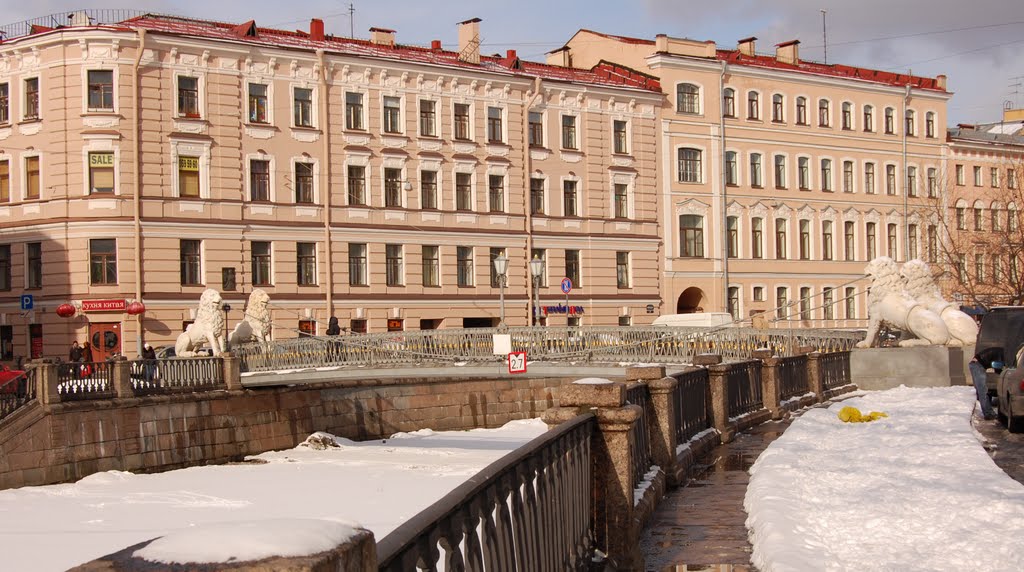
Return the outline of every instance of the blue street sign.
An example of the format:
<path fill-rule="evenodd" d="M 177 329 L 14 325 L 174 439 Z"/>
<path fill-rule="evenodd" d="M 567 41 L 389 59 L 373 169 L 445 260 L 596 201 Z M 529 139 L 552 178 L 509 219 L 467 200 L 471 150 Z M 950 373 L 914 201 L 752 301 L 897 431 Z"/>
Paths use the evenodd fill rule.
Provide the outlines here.
<path fill-rule="evenodd" d="M 34 302 L 33 295 L 29 294 L 24 294 L 20 296 L 20 306 L 22 311 L 31 310 L 34 308 Z"/>
<path fill-rule="evenodd" d="M 566 277 L 561 282 L 561 291 L 566 294 L 570 292 L 572 288 L 572 282 L 570 278 Z"/>

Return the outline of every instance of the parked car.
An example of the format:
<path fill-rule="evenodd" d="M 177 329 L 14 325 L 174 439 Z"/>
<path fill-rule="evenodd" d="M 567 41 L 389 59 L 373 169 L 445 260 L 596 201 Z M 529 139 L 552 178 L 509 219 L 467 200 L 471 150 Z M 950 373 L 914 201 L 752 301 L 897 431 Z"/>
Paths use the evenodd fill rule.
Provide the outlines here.
<path fill-rule="evenodd" d="M 1024 307 L 1017 306 L 992 308 L 983 318 L 975 349 L 976 354 L 986 349 L 995 347 L 1002 348 L 1004 358 L 1000 361 L 994 361 L 986 376 L 986 385 L 990 396 L 996 396 L 998 403 L 998 412 L 1000 420 L 1005 423 L 1011 432 L 1024 432 L 1024 362 L 1024 320 Z"/>

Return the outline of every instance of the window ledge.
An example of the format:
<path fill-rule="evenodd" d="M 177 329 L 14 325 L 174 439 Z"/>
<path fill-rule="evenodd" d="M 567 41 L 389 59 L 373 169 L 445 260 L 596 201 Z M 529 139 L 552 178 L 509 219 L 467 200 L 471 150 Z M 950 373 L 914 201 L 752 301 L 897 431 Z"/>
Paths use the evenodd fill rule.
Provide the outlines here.
<path fill-rule="evenodd" d="M 18 122 L 18 125 L 26 125 L 39 123 L 43 122 L 41 117 L 34 117 L 32 118 L 24 118 Z"/>

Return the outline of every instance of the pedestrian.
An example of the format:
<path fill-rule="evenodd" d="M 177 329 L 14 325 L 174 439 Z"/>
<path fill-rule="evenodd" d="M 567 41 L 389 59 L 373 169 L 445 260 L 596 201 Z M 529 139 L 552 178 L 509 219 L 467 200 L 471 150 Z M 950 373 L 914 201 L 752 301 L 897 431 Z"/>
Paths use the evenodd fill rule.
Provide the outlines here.
<path fill-rule="evenodd" d="M 83 351 L 77 340 L 72 343 L 69 353 L 69 357 L 68 361 L 74 363 L 82 361 Z"/>
<path fill-rule="evenodd" d="M 341 329 L 337 317 L 332 316 L 329 320 L 329 324 L 327 329 L 326 334 L 330 336 L 335 336 L 341 334 Z"/>
<path fill-rule="evenodd" d="M 143 351 L 141 356 L 143 360 L 144 375 L 144 379 L 151 382 L 155 379 L 157 366 L 155 349 L 147 342 L 143 347 Z"/>
<path fill-rule="evenodd" d="M 992 407 L 986 384 L 986 370 L 994 367 L 994 364 L 1001 369 L 1003 358 L 1003 347 L 989 347 L 977 353 L 968 366 L 976 391 L 978 401 L 981 406 L 982 413 L 985 420 L 995 419 L 996 415 Z"/>
<path fill-rule="evenodd" d="M 83 377 L 89 377 L 92 373 L 92 367 L 93 357 L 92 348 L 89 342 L 85 341 L 82 345 L 82 360 L 83 364 L 81 368 Z"/>

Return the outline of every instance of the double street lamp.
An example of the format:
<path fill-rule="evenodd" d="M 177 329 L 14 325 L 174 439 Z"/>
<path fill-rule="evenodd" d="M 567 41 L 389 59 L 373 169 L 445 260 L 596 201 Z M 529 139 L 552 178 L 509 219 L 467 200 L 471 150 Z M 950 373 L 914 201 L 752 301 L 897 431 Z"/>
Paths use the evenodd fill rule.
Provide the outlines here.
<path fill-rule="evenodd" d="M 540 317 L 541 313 L 539 296 L 540 280 L 543 269 L 543 262 L 539 257 L 535 255 L 529 264 L 534 286 L 534 294 L 535 300 L 533 314 L 533 325 L 540 325 Z"/>
<path fill-rule="evenodd" d="M 508 259 L 503 253 L 495 257 L 493 261 L 494 268 L 499 282 L 500 290 L 500 319 L 499 328 L 505 329 L 505 313 L 504 292 L 506 281 L 506 275 L 508 264 Z"/>

